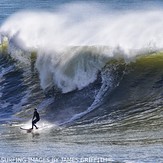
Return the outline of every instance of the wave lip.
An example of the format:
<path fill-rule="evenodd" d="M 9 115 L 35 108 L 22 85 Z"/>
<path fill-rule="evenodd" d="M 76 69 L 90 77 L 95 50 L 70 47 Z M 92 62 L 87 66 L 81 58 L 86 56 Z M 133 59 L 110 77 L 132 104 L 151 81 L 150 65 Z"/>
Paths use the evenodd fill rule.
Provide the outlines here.
<path fill-rule="evenodd" d="M 151 10 L 137 11 L 134 13 L 131 11 L 124 12 L 123 15 L 116 11 L 109 12 L 105 10 L 103 6 L 95 4 L 91 7 L 84 3 L 82 8 L 79 3 L 75 3 L 72 8 L 68 5 L 61 6 L 53 12 L 39 11 L 25 11 L 19 12 L 9 17 L 0 28 L 0 32 L 2 36 L 7 36 L 9 40 L 9 49 L 8 49 L 12 56 L 19 60 L 26 62 L 31 59 L 31 53 L 33 52 L 37 53 L 36 58 L 35 66 L 38 70 L 41 82 L 39 83 L 44 90 L 50 87 L 56 86 L 64 93 L 77 89 L 81 89 L 88 85 L 96 80 L 98 72 L 112 59 L 123 58 L 127 61 L 134 59 L 137 55 L 148 54 L 154 51 L 162 50 L 163 44 L 163 31 L 162 33 L 163 24 L 162 11 Z M 91 14 L 87 11 L 91 9 Z"/>
<path fill-rule="evenodd" d="M 163 19 L 162 18 L 163 12 L 154 10 L 140 11 L 135 12 L 137 13 L 127 12 L 122 15 L 114 10 L 112 15 L 110 12 L 104 11 L 98 9 L 94 7 L 91 8 L 94 14 L 87 16 L 87 12 L 84 14 L 83 12 L 79 13 L 77 10 L 78 6 L 76 4 L 76 10 L 74 7 L 73 10 L 67 9 L 71 14 L 65 14 L 61 7 L 59 11 L 54 12 L 36 11 L 27 11 L 17 13 L 8 18 L 4 24 L 0 27 L 0 34 L 8 36 L 11 40 L 11 38 L 22 48 L 26 50 L 33 49 L 41 49 L 46 51 L 50 50 L 54 50 L 58 47 L 69 46 L 80 46 L 105 45 L 114 48 L 118 46 L 122 47 L 126 53 L 133 49 L 156 48 L 162 48 L 163 41 L 161 36 L 162 34 Z M 44 21 L 46 18 L 46 24 Z"/>

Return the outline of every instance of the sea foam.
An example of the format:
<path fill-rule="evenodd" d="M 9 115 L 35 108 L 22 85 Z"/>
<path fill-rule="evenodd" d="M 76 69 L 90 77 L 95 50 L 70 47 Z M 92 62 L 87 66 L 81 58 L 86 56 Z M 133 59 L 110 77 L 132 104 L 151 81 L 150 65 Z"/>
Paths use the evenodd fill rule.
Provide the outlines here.
<path fill-rule="evenodd" d="M 97 74 L 106 63 L 112 58 L 122 57 L 126 59 L 132 58 L 139 54 L 146 54 L 157 50 L 161 50 L 163 46 L 163 12 L 159 10 L 158 11 L 154 10 L 127 11 L 122 13 L 112 10 L 107 10 L 104 6 L 96 4 L 77 3 L 73 3 L 70 5 L 61 6 L 52 12 L 44 11 L 23 11 L 16 13 L 8 18 L 0 28 L 0 32 L 2 36 L 7 36 L 10 43 L 14 44 L 14 46 L 23 51 L 28 52 L 37 51 L 36 67 L 39 72 L 39 74 L 41 81 L 41 87 L 44 89 L 55 85 L 63 91 L 61 92 L 68 92 L 77 89 L 81 89 L 96 80 Z M 11 52 L 16 54 L 12 49 Z M 24 54 L 28 55 L 31 53 L 26 53 Z"/>

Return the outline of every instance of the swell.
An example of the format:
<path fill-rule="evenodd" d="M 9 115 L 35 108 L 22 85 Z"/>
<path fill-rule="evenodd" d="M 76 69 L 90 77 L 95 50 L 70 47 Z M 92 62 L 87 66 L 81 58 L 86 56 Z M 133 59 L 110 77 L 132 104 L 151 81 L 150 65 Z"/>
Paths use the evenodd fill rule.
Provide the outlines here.
<path fill-rule="evenodd" d="M 56 87 L 44 93 L 39 87 L 40 83 L 37 72 L 33 72 L 28 66 L 11 59 L 1 56 L 1 99 L 1 104 L 5 104 L 1 108 L 1 116 L 2 120 L 15 121 L 23 121 L 31 118 L 34 106 L 37 106 L 42 118 L 60 125 L 66 124 L 75 124 L 73 123 L 81 124 L 99 122 L 103 122 L 108 123 L 116 121 L 125 121 L 126 125 L 133 124 L 138 121 L 144 123 L 146 123 L 154 119 L 156 124 L 161 124 L 161 117 L 162 101 L 163 73 L 162 75 L 163 59 L 161 52 L 154 53 L 136 57 L 133 61 L 127 62 L 122 58 L 111 59 L 104 65 L 102 69 L 98 71 L 95 81 L 81 89 L 72 91 L 68 93 L 63 93 Z"/>
<path fill-rule="evenodd" d="M 64 16 L 62 7 L 54 12 L 36 11 L 19 12 L 8 18 L 1 27 L 0 31 L 2 39 L 0 49 L 3 58 L 8 58 L 2 67 L 7 73 L 2 73 L 2 77 L 1 99 L 10 102 L 6 109 L 11 111 L 16 118 L 30 118 L 32 108 L 38 105 L 39 110 L 44 117 L 60 124 L 83 120 L 88 121 L 100 120 L 113 118 L 121 118 L 136 112 L 137 109 L 140 113 L 145 110 L 156 109 L 154 105 L 150 106 L 151 102 L 156 103 L 161 107 L 162 90 L 158 89 L 162 87 L 162 76 L 161 72 L 162 68 L 162 36 L 161 38 L 163 24 L 162 15 L 162 11 L 137 11 L 137 13 L 127 12 L 122 15 L 114 11 L 114 15 L 101 8 L 97 11 L 96 5 L 91 8 L 95 15 L 91 14 L 89 18 L 85 15 L 81 15 L 77 10 L 79 6 L 77 5 L 72 12 L 68 6 L 63 6 L 71 13 Z M 18 90 L 20 91 L 18 97 L 15 92 Z M 43 18 L 48 21 L 45 25 Z M 6 63 L 10 64 L 5 69 Z M 138 20 L 137 24 L 133 20 Z M 53 98 L 49 97 L 53 93 Z M 79 8 L 83 11 L 85 9 Z M 145 103 L 147 105 L 140 105 Z"/>
<path fill-rule="evenodd" d="M 119 126 L 123 126 L 127 128 L 141 128 L 145 127 L 149 129 L 155 127 L 155 129 L 160 128 L 162 123 L 162 99 L 163 93 L 162 89 L 163 85 L 163 70 L 162 72 L 163 66 L 163 57 L 162 53 L 156 53 L 142 57 L 138 57 L 135 61 L 130 63 L 125 66 L 125 72 L 119 83 L 112 92 L 107 91 L 101 102 L 100 107 L 98 107 L 94 110 L 78 121 L 81 123 L 103 123 L 101 124 L 117 122 Z"/>
<path fill-rule="evenodd" d="M 136 58 L 133 62 L 127 63 L 122 59 L 114 59 L 109 61 L 103 68 L 99 73 L 96 81 L 90 84 L 81 90 L 70 92 L 72 93 L 60 94 L 59 96 L 55 97 L 55 101 L 49 107 L 46 114 L 51 115 L 50 119 L 62 125 L 64 124 L 67 125 L 77 124 L 84 125 L 88 123 L 95 124 L 99 123 L 102 124 L 118 123 L 122 122 L 124 126 L 132 128 L 137 127 L 141 127 L 145 126 L 149 128 L 151 125 L 159 128 L 162 123 L 162 114 L 160 114 L 162 109 L 162 97 L 163 93 L 162 89 L 163 85 L 163 76 L 162 72 L 163 64 L 163 58 L 162 53 L 153 53 L 144 56 L 140 56 Z"/>

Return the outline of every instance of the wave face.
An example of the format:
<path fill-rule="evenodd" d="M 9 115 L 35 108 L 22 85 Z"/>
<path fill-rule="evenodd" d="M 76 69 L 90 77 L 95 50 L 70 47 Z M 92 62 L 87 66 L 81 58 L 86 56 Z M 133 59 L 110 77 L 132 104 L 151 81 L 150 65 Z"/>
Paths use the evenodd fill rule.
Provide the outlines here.
<path fill-rule="evenodd" d="M 108 10 L 104 6 L 94 3 L 91 6 L 84 3 L 71 3 L 71 5 L 60 6 L 54 11 L 49 12 L 45 11 L 22 11 L 14 14 L 7 19 L 0 27 L 0 33 L 2 38 L 1 51 L 1 82 L 0 93 L 2 108 L 2 114 L 9 109 L 10 115 L 14 114 L 14 119 L 27 117 L 33 107 L 39 104 L 39 110 L 44 117 L 61 124 L 70 123 L 76 121 L 89 122 L 102 120 L 114 119 L 131 115 L 136 116 L 138 111 L 145 115 L 156 109 L 161 109 L 162 88 L 162 66 L 163 59 L 162 55 L 163 39 L 163 11 L 154 9 L 150 10 L 123 11 L 123 14 L 113 10 Z M 3 38 L 7 37 L 8 41 L 5 50 L 3 50 Z M 19 90 L 19 96 L 12 92 Z M 6 93 L 11 91 L 11 96 Z M 115 112 L 115 116 L 111 115 Z"/>
<path fill-rule="evenodd" d="M 106 11 L 104 7 L 97 8 L 95 4 L 90 7 L 83 3 L 82 6 L 79 4 L 70 5 L 74 7 L 73 8 L 68 5 L 61 7 L 56 12 L 34 11 L 23 11 L 15 14 L 8 18 L 0 28 L 1 34 L 7 36 L 12 44 L 22 50 L 27 52 L 36 51 L 38 56 L 37 55 L 36 67 L 39 71 L 41 82 L 41 87 L 44 89 L 52 85 L 56 85 L 64 92 L 68 92 L 77 89 L 81 89 L 96 79 L 97 72 L 111 59 L 119 56 L 129 60 L 139 54 L 146 53 L 162 49 L 163 40 L 162 35 L 163 20 L 162 18 L 163 12 L 154 10 L 146 11 L 138 11 L 135 13 L 128 11 L 123 14 L 116 12 L 113 15 L 110 11 Z M 15 53 L 13 49 L 11 47 L 10 52 Z M 90 61 L 94 59 L 94 62 Z"/>

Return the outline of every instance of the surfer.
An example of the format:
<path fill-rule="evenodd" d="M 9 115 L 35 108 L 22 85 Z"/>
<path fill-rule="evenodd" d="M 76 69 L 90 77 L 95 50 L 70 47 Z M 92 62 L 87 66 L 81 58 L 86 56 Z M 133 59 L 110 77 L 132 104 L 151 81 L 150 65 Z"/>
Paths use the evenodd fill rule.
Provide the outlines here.
<path fill-rule="evenodd" d="M 36 124 L 40 119 L 39 113 L 38 113 L 36 108 L 35 107 L 34 112 L 32 122 L 32 130 L 34 125 L 37 130 L 38 128 L 36 125 Z"/>

